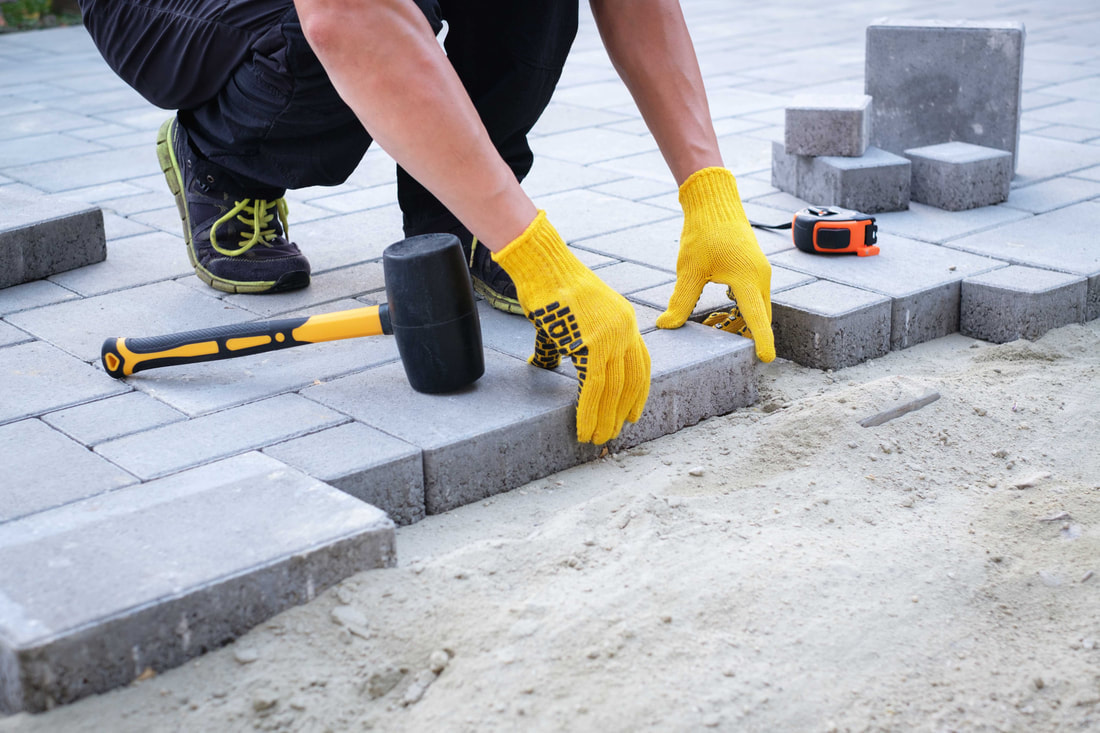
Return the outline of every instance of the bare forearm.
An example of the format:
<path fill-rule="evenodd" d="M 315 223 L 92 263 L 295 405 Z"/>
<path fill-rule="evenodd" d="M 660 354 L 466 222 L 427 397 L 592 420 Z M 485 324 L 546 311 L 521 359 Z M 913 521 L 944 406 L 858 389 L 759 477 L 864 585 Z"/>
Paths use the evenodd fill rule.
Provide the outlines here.
<path fill-rule="evenodd" d="M 603 41 L 613 64 L 630 91 L 678 184 L 701 168 L 723 165 L 712 123 L 701 74 L 686 24 L 677 0 L 591 0 L 591 7 Z"/>
<path fill-rule="evenodd" d="M 535 217 L 536 208 L 517 183 L 513 173 L 495 149 L 473 105 L 421 12 L 408 0 L 295 0 L 306 36 L 337 90 L 378 144 L 446 206 L 489 248 L 497 251 L 521 233 Z"/>

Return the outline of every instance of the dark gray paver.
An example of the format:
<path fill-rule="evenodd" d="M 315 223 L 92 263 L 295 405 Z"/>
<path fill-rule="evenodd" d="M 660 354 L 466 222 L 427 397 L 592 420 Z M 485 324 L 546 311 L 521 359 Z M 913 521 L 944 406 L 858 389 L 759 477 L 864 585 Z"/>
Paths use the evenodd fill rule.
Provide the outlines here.
<path fill-rule="evenodd" d="M 1021 266 L 1010 266 L 964 280 L 962 284 L 960 330 L 965 335 L 997 343 L 1004 343 L 1021 338 L 1036 340 L 1051 329 L 1085 320 L 1088 284 L 1086 277 Z"/>
<path fill-rule="evenodd" d="M 869 147 L 863 155 L 856 157 L 826 156 L 801 156 L 788 154 L 782 142 L 772 141 L 772 183 L 778 188 L 816 205 L 838 206 L 867 213 L 904 210 L 908 207 L 910 199 L 910 161 L 876 147 Z"/>
<path fill-rule="evenodd" d="M 823 279 L 848 285 L 888 296 L 893 300 L 891 334 L 891 349 L 901 349 L 958 331 L 960 283 L 964 278 L 1004 266 L 1003 262 L 879 232 L 880 255 L 867 257 L 814 255 L 795 250 L 772 256 L 773 263 Z"/>
<path fill-rule="evenodd" d="M 786 107 L 784 146 L 788 154 L 811 156 L 862 156 L 870 145 L 870 121 L 872 98 L 866 95 L 821 95 L 798 96 Z"/>
<path fill-rule="evenodd" d="M 266 456 L 250 454 L 151 483 L 120 490 L 0 525 L 0 587 L 5 588 L 0 610 L 0 712 L 39 711 L 130 682 L 147 668 L 163 670 L 224 644 L 278 612 L 311 599 L 333 583 L 362 570 L 393 565 L 395 556 L 393 525 L 380 511 Z"/>
<path fill-rule="evenodd" d="M 1015 165 L 1019 136 L 1025 31 L 1022 23 L 884 19 L 867 26 L 865 60 L 865 92 L 873 97 L 871 144 L 899 155 L 906 149 L 954 141 L 961 141 L 1012 152 Z"/>
<path fill-rule="evenodd" d="M 84 445 L 91 447 L 106 441 L 187 419 L 185 414 L 141 392 L 135 391 L 42 415 L 43 421 Z"/>
<path fill-rule="evenodd" d="M 301 394 L 420 448 L 423 452 L 426 512 L 438 513 L 493 495 L 594 457 L 595 448 L 577 443 L 574 412 L 577 384 L 573 377 L 533 367 L 518 359 L 489 349 L 485 353 L 486 374 L 476 383 L 462 391 L 444 395 L 425 395 L 412 390 L 399 363 L 386 365 L 306 389 Z"/>
<path fill-rule="evenodd" d="M 39 279 L 101 261 L 106 257 L 106 244 L 102 214 L 98 208 L 60 198 L 24 195 L 0 189 L 0 211 L 4 212 L 0 224 L 0 289 Z"/>
<path fill-rule="evenodd" d="M 1100 202 L 1085 202 L 1029 218 L 945 243 L 948 247 L 997 258 L 1016 264 L 1060 271 L 1087 277 L 1089 281 L 1086 319 L 1090 320 L 1100 317 L 1100 247 L 1096 247 L 1096 232 L 1100 230 Z"/>
<path fill-rule="evenodd" d="M 87 450 L 84 446 L 33 418 L 0 426 L 0 462 L 5 468 L 5 486 L 0 504 L 0 536 L 4 522 L 135 483 L 137 478 Z M 43 466 L 51 466 L 50 471 L 44 471 Z"/>
<path fill-rule="evenodd" d="M 777 355 L 803 365 L 821 369 L 837 369 L 884 355 L 890 350 L 891 326 L 891 301 L 888 297 L 833 282 L 819 281 L 779 293 L 773 299 L 773 325 Z"/>
<path fill-rule="evenodd" d="M 346 422 L 347 417 L 294 394 L 278 396 L 182 422 L 172 423 L 105 442 L 95 447 L 96 452 L 145 480 L 160 477 L 251 450 L 261 448 Z"/>
<path fill-rule="evenodd" d="M 420 449 L 361 423 L 349 423 L 267 447 L 263 452 L 273 457 L 386 512 L 399 525 L 411 524 L 425 518 L 425 501 L 422 453 Z"/>
<path fill-rule="evenodd" d="M 0 392 L 0 424 L 91 401 L 130 390 L 104 373 L 46 343 L 35 341 L 0 348 L 0 378 L 5 386 Z"/>
<path fill-rule="evenodd" d="M 960 142 L 949 142 L 905 150 L 904 155 L 911 161 L 911 199 L 950 211 L 960 211 L 1004 202 L 1008 198 L 1013 171 L 1011 154 L 1006 151 Z"/>

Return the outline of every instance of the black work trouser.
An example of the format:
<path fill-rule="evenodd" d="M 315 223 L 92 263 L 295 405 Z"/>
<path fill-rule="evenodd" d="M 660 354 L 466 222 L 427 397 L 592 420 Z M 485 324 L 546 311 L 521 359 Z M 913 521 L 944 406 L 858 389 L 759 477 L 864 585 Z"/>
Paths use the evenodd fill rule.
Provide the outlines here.
<path fill-rule="evenodd" d="M 180 110 L 179 119 L 200 154 L 224 169 L 244 188 L 281 189 L 340 184 L 352 173 L 371 143 L 371 138 L 336 92 L 304 36 L 292 0 L 81 0 L 84 24 L 110 67 L 149 101 L 162 108 Z M 577 30 L 577 0 L 414 0 L 437 33 L 447 21 L 446 52 L 472 99 L 498 151 L 521 181 L 533 162 L 526 136 L 549 102 Z M 456 221 L 436 198 L 399 167 L 398 195 L 407 235 L 450 229 Z"/>

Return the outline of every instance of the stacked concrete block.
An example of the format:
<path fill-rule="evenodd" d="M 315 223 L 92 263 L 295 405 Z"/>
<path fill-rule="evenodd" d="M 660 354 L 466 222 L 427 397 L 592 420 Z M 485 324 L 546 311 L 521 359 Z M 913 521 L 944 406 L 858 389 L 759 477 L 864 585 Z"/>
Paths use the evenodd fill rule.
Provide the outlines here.
<path fill-rule="evenodd" d="M 891 298 L 832 282 L 818 281 L 777 294 L 773 298 L 773 326 L 777 355 L 805 366 L 822 369 L 838 369 L 886 354 L 890 349 L 891 327 Z"/>
<path fill-rule="evenodd" d="M 1025 26 L 1017 22 L 978 22 L 927 20 L 907 21 L 884 19 L 869 26 L 866 33 L 865 92 L 873 97 L 871 144 L 899 155 L 910 148 L 959 141 L 1011 152 L 1015 170 L 1019 142 Z"/>
<path fill-rule="evenodd" d="M 1087 279 L 1082 276 L 1022 266 L 1010 266 L 964 280 L 962 284 L 960 331 L 965 335 L 996 343 L 1003 343 L 1022 338 L 1032 340 L 1038 339 L 1050 329 L 1084 321 L 1086 317 Z"/>
<path fill-rule="evenodd" d="M 787 152 L 794 155 L 859 157 L 867 151 L 870 139 L 870 113 L 872 98 L 866 95 L 804 95 L 796 98 L 785 110 L 785 147 Z"/>
<path fill-rule="evenodd" d="M 6 287 L 45 278 L 55 274 L 102 261 L 106 258 L 106 242 L 102 211 L 98 208 L 45 195 L 32 197 L 0 190 L 0 210 L 3 214 L 0 224 L 0 289 Z"/>
<path fill-rule="evenodd" d="M 1008 198 L 1012 176 L 1012 155 L 1006 151 L 962 142 L 950 142 L 905 150 L 905 156 L 911 163 L 911 200 L 951 211 L 958 211 L 1001 203 Z"/>
<path fill-rule="evenodd" d="M 909 206 L 911 163 L 905 158 L 871 146 L 863 155 L 856 157 L 830 156 L 801 156 L 788 153 L 782 143 L 773 141 L 772 185 L 814 205 L 836 206 L 869 213 L 905 210 Z"/>

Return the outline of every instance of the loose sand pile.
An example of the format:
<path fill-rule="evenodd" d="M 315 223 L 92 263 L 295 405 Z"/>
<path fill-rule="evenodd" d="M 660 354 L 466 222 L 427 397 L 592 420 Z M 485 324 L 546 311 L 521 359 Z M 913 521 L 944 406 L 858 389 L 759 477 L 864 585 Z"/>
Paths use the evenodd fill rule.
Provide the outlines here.
<path fill-rule="evenodd" d="M 1054 331 L 1039 341 L 992 346 L 956 335 L 831 374 L 779 362 L 761 367 L 758 405 L 398 531 L 400 567 L 354 576 L 308 605 L 283 613 L 225 649 L 126 688 L 41 715 L 0 719 L 0 731 L 334 730 L 426 731 L 849 730 L 1100 730 L 1100 321 Z M 936 390 L 941 399 L 877 428 L 858 424 L 897 395 Z"/>

